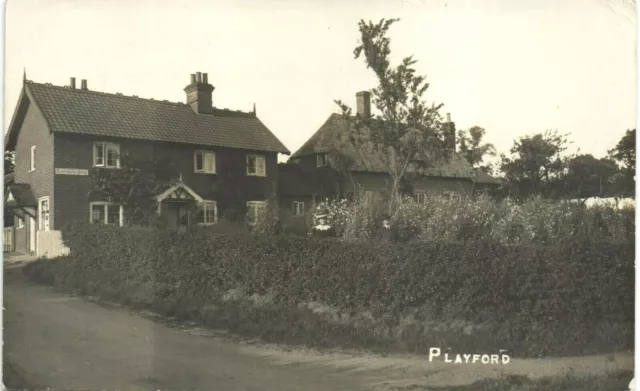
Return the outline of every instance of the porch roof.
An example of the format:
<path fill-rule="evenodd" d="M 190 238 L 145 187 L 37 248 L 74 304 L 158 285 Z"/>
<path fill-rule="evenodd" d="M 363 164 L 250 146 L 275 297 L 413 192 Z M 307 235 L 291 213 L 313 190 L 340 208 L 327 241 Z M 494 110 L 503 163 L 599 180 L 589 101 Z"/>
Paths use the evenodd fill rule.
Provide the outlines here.
<path fill-rule="evenodd" d="M 192 199 L 198 202 L 202 202 L 203 198 L 201 197 L 193 190 L 184 183 L 178 183 L 155 197 L 157 202 L 161 202 L 166 199 L 181 200 L 190 200 Z"/>
<path fill-rule="evenodd" d="M 18 208 L 25 207 L 32 207 L 37 206 L 37 201 L 29 184 L 12 183 L 12 184 L 7 185 L 7 191 L 5 201 L 5 206 L 10 207 L 14 207 Z"/>

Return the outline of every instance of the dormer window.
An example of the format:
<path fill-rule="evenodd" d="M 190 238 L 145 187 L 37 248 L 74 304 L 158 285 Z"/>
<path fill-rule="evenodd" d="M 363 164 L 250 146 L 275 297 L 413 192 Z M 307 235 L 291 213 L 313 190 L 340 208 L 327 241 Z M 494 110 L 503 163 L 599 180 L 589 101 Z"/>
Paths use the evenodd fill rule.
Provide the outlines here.
<path fill-rule="evenodd" d="M 194 153 L 194 172 L 198 173 L 215 174 L 216 172 L 216 157 L 214 152 L 207 151 L 203 151 L 199 150 Z"/>
<path fill-rule="evenodd" d="M 120 148 L 119 144 L 106 142 L 95 142 L 94 145 L 93 162 L 93 166 L 97 167 L 112 168 L 120 168 Z"/>
<path fill-rule="evenodd" d="M 320 167 L 327 166 L 328 163 L 327 154 L 318 154 L 317 157 L 317 167 Z"/>

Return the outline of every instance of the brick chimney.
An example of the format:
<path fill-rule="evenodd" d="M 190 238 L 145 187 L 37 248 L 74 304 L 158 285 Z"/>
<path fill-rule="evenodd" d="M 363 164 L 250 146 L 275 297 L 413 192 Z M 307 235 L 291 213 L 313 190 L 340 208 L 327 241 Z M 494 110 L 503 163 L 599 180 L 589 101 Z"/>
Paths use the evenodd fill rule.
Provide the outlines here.
<path fill-rule="evenodd" d="M 212 94 L 214 87 L 208 83 L 208 77 L 207 73 L 198 72 L 195 74 L 191 74 L 191 82 L 184 90 L 186 94 L 186 103 L 190 105 L 195 112 L 199 114 L 211 114 L 213 111 L 212 98 Z"/>
<path fill-rule="evenodd" d="M 450 113 L 446 113 L 446 122 L 442 125 L 444 125 L 444 135 L 445 149 L 449 151 L 456 152 L 456 134 L 455 123 L 451 121 Z"/>
<path fill-rule="evenodd" d="M 72 89 L 76 89 L 76 81 L 75 77 L 71 77 L 70 80 L 70 88 Z"/>
<path fill-rule="evenodd" d="M 87 80 L 86 79 L 82 79 L 81 82 L 81 89 L 84 90 L 88 90 L 87 84 Z"/>
<path fill-rule="evenodd" d="M 357 114 L 364 117 L 369 117 L 371 114 L 370 92 L 366 91 L 361 91 L 356 93 L 357 110 Z"/>

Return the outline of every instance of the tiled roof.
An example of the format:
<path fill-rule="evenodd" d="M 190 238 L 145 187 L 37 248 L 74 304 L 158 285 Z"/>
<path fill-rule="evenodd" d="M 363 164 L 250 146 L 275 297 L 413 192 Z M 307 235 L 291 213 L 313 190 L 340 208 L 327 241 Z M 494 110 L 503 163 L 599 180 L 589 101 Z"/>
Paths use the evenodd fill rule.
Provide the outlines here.
<path fill-rule="evenodd" d="M 29 206 L 36 206 L 37 202 L 30 185 L 26 184 L 18 184 L 14 183 L 7 186 L 7 190 L 13 195 L 14 200 L 6 200 L 6 206 L 16 206 L 20 207 Z"/>
<path fill-rule="evenodd" d="M 52 132 L 60 132 L 123 138 L 181 143 L 283 153 L 290 154 L 288 150 L 276 137 L 254 114 L 228 110 L 214 109 L 212 114 L 198 114 L 187 104 L 125 96 L 120 94 L 112 94 L 36 83 L 27 81 L 24 86 L 43 114 Z"/>
<path fill-rule="evenodd" d="M 302 156 L 323 153 L 338 153 L 349 158 L 352 162 L 352 171 L 387 172 L 380 157 L 369 154 L 359 153 L 353 145 L 348 145 L 337 140 L 345 140 L 341 135 L 349 131 L 348 121 L 340 114 L 333 113 L 328 119 L 309 139 L 303 146 L 292 155 L 291 160 Z M 445 158 L 423 171 L 425 175 L 434 177 L 463 178 L 473 180 L 478 183 L 494 183 L 492 178 L 486 174 L 478 176 L 476 172 L 460 154 L 455 153 Z"/>
<path fill-rule="evenodd" d="M 488 174 L 481 170 L 476 170 L 476 175 L 475 182 L 478 183 L 489 184 L 502 185 L 502 181 Z"/>

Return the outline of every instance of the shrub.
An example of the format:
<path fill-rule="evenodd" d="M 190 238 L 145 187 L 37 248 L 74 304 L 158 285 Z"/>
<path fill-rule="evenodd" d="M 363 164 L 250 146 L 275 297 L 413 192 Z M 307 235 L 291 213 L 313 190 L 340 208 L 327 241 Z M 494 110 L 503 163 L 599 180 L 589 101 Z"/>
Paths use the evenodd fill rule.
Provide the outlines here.
<path fill-rule="evenodd" d="M 515 355 L 582 354 L 633 347 L 634 297 L 634 242 L 609 242 L 573 239 L 550 245 L 533 244 L 509 245 L 493 240 L 460 241 L 416 240 L 398 244 L 244 234 L 226 235 L 200 230 L 182 234 L 157 229 L 76 224 L 63 231 L 63 239 L 73 255 L 55 262 L 35 263 L 27 273 L 43 282 L 54 280 L 59 287 L 118 301 L 153 307 L 162 312 L 185 318 L 205 319 L 216 327 L 227 327 L 279 341 L 287 340 L 324 345 L 331 344 L 426 352 L 433 341 L 441 341 L 454 349 L 508 349 Z"/>
<path fill-rule="evenodd" d="M 394 237 L 399 241 L 416 240 L 445 240 L 449 241 L 490 239 L 507 245 L 536 243 L 551 244 L 568 239 L 601 241 L 605 240 L 624 241 L 633 240 L 635 236 L 635 210 L 631 208 L 621 208 L 606 206 L 587 208 L 579 204 L 539 198 L 534 198 L 521 203 L 517 203 L 508 199 L 498 202 L 484 196 L 473 199 L 449 199 L 441 197 L 430 197 L 423 203 L 418 203 L 412 198 L 399 198 L 391 216 L 391 227 L 395 233 Z M 369 240 L 379 225 L 386 208 L 382 200 L 358 199 L 351 203 L 341 202 L 341 221 L 345 221 L 341 237 L 350 240 Z"/>

